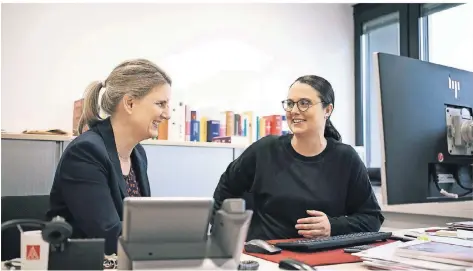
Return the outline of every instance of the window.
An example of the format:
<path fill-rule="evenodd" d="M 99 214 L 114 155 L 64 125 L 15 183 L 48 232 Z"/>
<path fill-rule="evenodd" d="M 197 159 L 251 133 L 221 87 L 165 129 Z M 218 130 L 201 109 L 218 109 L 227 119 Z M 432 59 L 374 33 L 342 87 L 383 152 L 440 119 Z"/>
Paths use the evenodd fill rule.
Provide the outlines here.
<path fill-rule="evenodd" d="M 471 30 L 473 25 L 473 3 L 461 4 L 446 3 L 412 4 L 398 4 L 388 3 L 384 4 L 354 4 L 355 54 L 355 111 L 356 145 L 365 147 L 366 161 L 366 167 L 381 167 L 381 150 L 379 116 L 378 94 L 373 85 L 373 67 L 372 58 L 373 52 L 380 52 L 406 56 L 456 68 L 473 71 L 473 34 Z"/>
<path fill-rule="evenodd" d="M 425 4 L 421 7 L 420 30 L 420 42 L 421 46 L 420 51 L 421 59 L 434 63 L 471 71 L 473 71 L 473 5 L 472 3 L 458 5 L 452 4 Z"/>
<path fill-rule="evenodd" d="M 380 109 L 378 104 L 379 94 L 377 90 L 374 86 L 373 74 L 374 70 L 373 63 L 373 53 L 378 52 L 400 55 L 400 34 L 399 13 L 395 12 L 364 23 L 362 27 L 361 49 L 362 79 L 363 113 L 364 123 L 363 128 L 364 140 L 365 144 L 366 162 L 366 167 L 381 167 L 381 151 L 380 136 L 379 113 Z"/>

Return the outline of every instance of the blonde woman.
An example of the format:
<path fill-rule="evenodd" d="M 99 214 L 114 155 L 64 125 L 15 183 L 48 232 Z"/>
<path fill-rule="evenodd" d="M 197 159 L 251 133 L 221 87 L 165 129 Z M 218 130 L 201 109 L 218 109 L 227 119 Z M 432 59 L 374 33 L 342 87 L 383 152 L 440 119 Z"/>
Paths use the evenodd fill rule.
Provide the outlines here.
<path fill-rule="evenodd" d="M 144 148 L 138 143 L 143 140 L 156 137 L 159 123 L 170 116 L 168 105 L 171 93 L 171 79 L 167 74 L 152 62 L 142 59 L 137 59 L 124 62 L 117 66 L 104 81 L 97 81 L 90 84 L 85 92 L 84 109 L 79 125 L 80 135 L 70 143 L 64 152 L 58 165 L 50 195 L 50 209 L 46 215 L 50 218 L 58 215 L 65 218 L 74 228 L 73 238 L 106 238 L 105 250 L 108 255 L 116 252 L 117 241 L 122 229 L 121 223 L 123 208 L 123 198 L 128 197 L 150 197 L 150 189 L 147 173 L 147 158 Z M 99 118 L 100 109 L 110 116 L 104 119 Z M 102 90 L 103 93 L 99 107 L 99 95 Z M 84 132 L 85 125 L 89 127 L 88 131 Z"/>

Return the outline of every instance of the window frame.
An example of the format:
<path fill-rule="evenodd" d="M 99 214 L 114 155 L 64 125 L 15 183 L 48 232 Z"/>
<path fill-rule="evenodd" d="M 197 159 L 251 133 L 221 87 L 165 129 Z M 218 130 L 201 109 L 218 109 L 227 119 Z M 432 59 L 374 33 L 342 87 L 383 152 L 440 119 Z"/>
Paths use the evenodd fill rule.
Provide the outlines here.
<path fill-rule="evenodd" d="M 430 15 L 462 4 L 444 3 L 438 4 L 357 4 L 353 5 L 354 33 L 354 43 L 355 99 L 355 146 L 364 146 L 365 149 L 366 161 L 371 161 L 370 156 L 370 144 L 366 144 L 370 141 L 370 136 L 369 125 L 367 128 L 366 143 L 365 139 L 364 123 L 366 118 L 363 111 L 363 107 L 365 102 L 363 98 L 363 73 L 362 66 L 363 62 L 361 48 L 362 50 L 363 24 L 389 14 L 398 12 L 399 24 L 399 41 L 400 55 L 418 59 L 428 60 L 428 20 L 419 20 L 427 14 L 422 14 L 424 5 L 431 5 L 429 12 Z M 420 29 L 420 23 L 425 24 Z"/>

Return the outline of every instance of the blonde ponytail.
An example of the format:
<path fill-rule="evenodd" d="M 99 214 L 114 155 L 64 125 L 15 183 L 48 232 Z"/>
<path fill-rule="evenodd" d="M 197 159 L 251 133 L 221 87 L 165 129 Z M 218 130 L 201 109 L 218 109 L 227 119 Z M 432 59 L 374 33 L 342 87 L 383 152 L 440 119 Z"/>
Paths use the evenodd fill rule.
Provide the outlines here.
<path fill-rule="evenodd" d="M 84 97 L 83 107 L 83 111 L 78 124 L 78 130 L 79 134 L 82 134 L 83 130 L 86 125 L 90 126 L 101 119 L 100 115 L 99 99 L 100 90 L 104 87 L 102 81 L 95 81 L 90 83 L 86 89 Z"/>

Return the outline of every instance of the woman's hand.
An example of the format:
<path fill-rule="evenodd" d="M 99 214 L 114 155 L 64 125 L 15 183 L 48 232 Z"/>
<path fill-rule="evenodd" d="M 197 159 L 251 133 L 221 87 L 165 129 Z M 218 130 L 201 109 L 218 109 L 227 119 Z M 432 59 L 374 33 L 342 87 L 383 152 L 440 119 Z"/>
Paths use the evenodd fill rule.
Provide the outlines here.
<path fill-rule="evenodd" d="M 298 219 L 297 223 L 295 227 L 298 231 L 299 234 L 307 238 L 322 237 L 326 237 L 330 236 L 331 232 L 331 226 L 328 218 L 325 213 L 313 210 L 307 210 L 309 217 Z"/>

